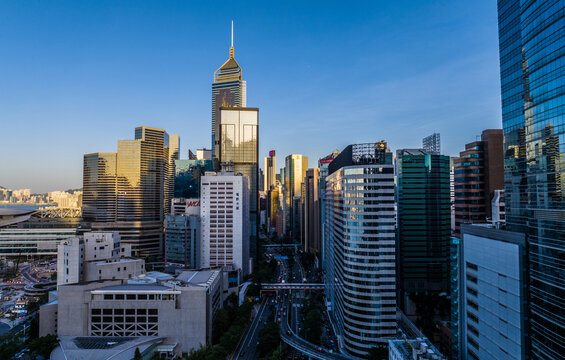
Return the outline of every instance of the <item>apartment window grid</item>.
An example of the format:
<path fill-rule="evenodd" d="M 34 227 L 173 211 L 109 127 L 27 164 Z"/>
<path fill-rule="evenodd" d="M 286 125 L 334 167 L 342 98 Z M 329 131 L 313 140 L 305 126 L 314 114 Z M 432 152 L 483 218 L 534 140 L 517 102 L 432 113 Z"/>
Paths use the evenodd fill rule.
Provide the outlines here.
<path fill-rule="evenodd" d="M 233 207 L 234 199 L 233 184 L 224 182 L 210 182 L 210 266 L 220 266 L 233 263 Z"/>

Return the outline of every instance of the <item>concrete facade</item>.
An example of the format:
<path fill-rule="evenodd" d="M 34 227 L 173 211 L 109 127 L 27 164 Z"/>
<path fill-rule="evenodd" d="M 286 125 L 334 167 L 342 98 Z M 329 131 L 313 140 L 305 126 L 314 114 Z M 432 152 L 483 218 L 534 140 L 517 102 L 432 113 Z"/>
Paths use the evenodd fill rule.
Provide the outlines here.
<path fill-rule="evenodd" d="M 249 235 L 248 186 L 246 177 L 229 173 L 217 173 L 208 172 L 202 179 L 200 216 L 201 220 L 201 244 L 200 265 L 204 268 L 228 266 L 232 265 L 244 276 L 249 273 L 249 258 L 250 240 Z"/>
<path fill-rule="evenodd" d="M 44 305 L 41 310 L 40 327 L 42 336 L 54 332 L 59 336 L 124 337 L 165 337 L 164 344 L 170 345 L 175 354 L 187 353 L 192 349 L 205 345 L 210 341 L 214 313 L 222 306 L 222 272 L 218 270 L 200 271 L 182 272 L 175 278 L 168 276 L 142 276 L 127 281 L 121 280 L 111 280 L 65 285 L 60 286 L 58 292 L 58 301 Z M 57 327 L 51 326 L 55 322 Z"/>
<path fill-rule="evenodd" d="M 461 289 L 461 338 L 463 359 L 525 359 L 525 283 L 525 238 L 524 234 L 500 230 L 484 226 L 463 224 L 461 228 L 462 250 L 461 257 Z"/>
<path fill-rule="evenodd" d="M 57 269 L 57 285 L 70 284 L 86 281 L 113 279 L 128 279 L 145 273 L 145 264 L 143 259 L 131 259 L 131 244 L 121 244 L 119 232 L 89 232 L 81 236 L 62 241 L 58 246 Z"/>

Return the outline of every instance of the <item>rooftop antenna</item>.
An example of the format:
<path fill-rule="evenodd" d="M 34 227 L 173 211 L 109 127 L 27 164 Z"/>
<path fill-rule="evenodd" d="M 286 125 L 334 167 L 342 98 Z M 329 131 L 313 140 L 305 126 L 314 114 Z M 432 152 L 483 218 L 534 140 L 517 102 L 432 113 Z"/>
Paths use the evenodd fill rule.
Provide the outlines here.
<path fill-rule="evenodd" d="M 231 26 L 231 41 L 230 54 L 230 58 L 233 58 L 234 56 L 233 38 L 233 21 L 232 19 Z"/>

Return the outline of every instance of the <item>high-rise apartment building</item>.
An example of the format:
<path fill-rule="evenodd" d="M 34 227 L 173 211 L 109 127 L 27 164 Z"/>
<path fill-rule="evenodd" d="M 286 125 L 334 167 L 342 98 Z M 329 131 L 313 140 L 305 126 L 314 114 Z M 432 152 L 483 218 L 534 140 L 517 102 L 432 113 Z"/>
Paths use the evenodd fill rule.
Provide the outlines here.
<path fill-rule="evenodd" d="M 170 210 L 171 182 L 170 162 L 178 156 L 178 136 L 174 145 L 170 146 L 168 133 L 164 130 L 147 127 L 137 127 L 135 131 L 135 140 L 118 140 L 118 153 L 98 153 L 84 155 L 83 190 L 83 219 L 93 231 L 119 231 L 123 243 L 132 244 L 132 251 L 135 256 L 161 256 L 163 252 L 162 236 L 164 216 Z"/>
<path fill-rule="evenodd" d="M 320 217 L 319 184 L 319 169 L 317 168 L 307 169 L 304 181 L 304 186 L 305 190 L 304 201 L 303 221 L 304 225 L 304 240 L 302 244 L 304 251 L 316 254 L 321 253 L 321 238 L 320 234 L 321 230 L 320 223 Z"/>
<path fill-rule="evenodd" d="M 479 225 L 463 224 L 461 231 L 460 277 L 461 281 L 460 291 L 462 355 L 464 359 L 526 359 L 527 347 L 525 340 L 526 313 L 526 247 L 524 234 L 500 230 Z"/>
<path fill-rule="evenodd" d="M 248 192 L 247 190 L 249 218 L 248 226 L 250 256 L 256 259 L 257 255 L 257 243 L 259 227 L 259 165 L 258 149 L 259 143 L 259 124 L 258 113 L 259 109 L 255 108 L 220 107 L 220 137 L 218 157 L 222 170 L 235 172 L 237 174 L 242 174 L 247 180 Z"/>
<path fill-rule="evenodd" d="M 530 281 L 529 296 L 529 333 L 527 338 L 531 341 L 531 358 L 542 359 L 565 359 L 565 266 L 565 165 L 564 161 L 565 143 L 565 23 L 565 3 L 561 0 L 536 0 L 530 1 L 498 0 L 498 9 L 502 112 L 504 139 L 506 228 L 527 234 Z"/>
<path fill-rule="evenodd" d="M 240 281 L 249 271 L 249 213 L 248 208 L 249 202 L 247 177 L 230 173 L 215 173 L 209 172 L 202 179 L 202 185 L 200 215 L 201 221 L 201 230 L 200 265 L 205 268 L 209 267 L 232 266 L 240 273 Z"/>
<path fill-rule="evenodd" d="M 403 311 L 408 315 L 422 316 L 416 313 L 417 306 L 412 296 L 421 293 L 449 294 L 449 262 L 451 238 L 450 183 L 449 157 L 422 149 L 403 149 L 397 151 L 397 223 L 398 245 L 398 276 L 400 288 L 400 300 Z"/>
<path fill-rule="evenodd" d="M 427 136 L 422 139 L 422 148 L 431 154 L 440 155 L 441 153 L 440 133 L 434 133 L 428 136 Z"/>
<path fill-rule="evenodd" d="M 491 217 L 491 202 L 495 190 L 504 188 L 504 170 L 502 146 L 502 131 L 497 129 L 482 131 L 481 139 L 465 145 L 465 151 L 460 152 L 460 157 L 455 160 L 454 180 L 455 196 L 455 233 L 458 235 L 461 223 L 486 223 Z"/>
<path fill-rule="evenodd" d="M 238 63 L 234 57 L 233 34 L 233 21 L 232 24 L 232 29 L 231 46 L 229 50 L 229 58 L 223 65 L 214 72 L 214 79 L 212 85 L 212 158 L 219 156 L 220 136 L 220 107 L 246 107 L 246 82 L 242 80 L 242 70 Z"/>
<path fill-rule="evenodd" d="M 308 157 L 298 154 L 287 155 L 285 160 L 284 177 L 284 206 L 286 231 L 291 233 L 293 239 L 299 241 L 300 241 L 300 208 L 295 206 L 297 197 L 300 198 L 301 194 L 301 187 L 308 168 Z"/>
<path fill-rule="evenodd" d="M 329 251 L 325 252 L 326 286 L 326 298 L 329 303 L 331 316 L 335 321 L 338 334 L 342 339 L 346 352 L 361 358 L 377 343 L 395 336 L 397 332 L 396 314 L 395 231 L 394 167 L 392 161 L 392 153 L 388 149 L 385 141 L 375 143 L 350 145 L 346 148 L 331 162 L 326 180 L 326 216 L 324 226 L 325 240 L 329 242 Z"/>
<path fill-rule="evenodd" d="M 265 178 L 264 183 L 264 187 L 265 191 L 270 190 L 271 186 L 275 186 L 276 182 L 275 178 L 276 160 L 276 155 L 275 150 L 269 151 L 269 156 L 264 158 L 264 174 Z"/>

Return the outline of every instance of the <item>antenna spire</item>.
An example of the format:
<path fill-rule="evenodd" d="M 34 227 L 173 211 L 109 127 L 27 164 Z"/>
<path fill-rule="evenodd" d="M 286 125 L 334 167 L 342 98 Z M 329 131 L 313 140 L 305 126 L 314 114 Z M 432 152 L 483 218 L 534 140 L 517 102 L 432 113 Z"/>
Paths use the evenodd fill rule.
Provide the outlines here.
<path fill-rule="evenodd" d="M 234 54 L 233 39 L 233 21 L 232 19 L 231 26 L 231 41 L 230 54 L 230 58 L 234 58 Z"/>

